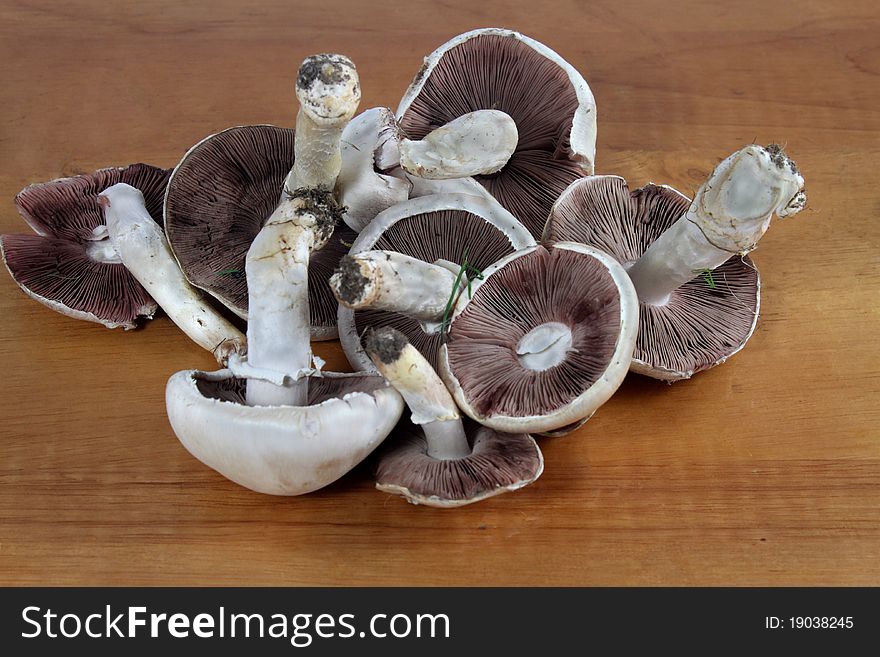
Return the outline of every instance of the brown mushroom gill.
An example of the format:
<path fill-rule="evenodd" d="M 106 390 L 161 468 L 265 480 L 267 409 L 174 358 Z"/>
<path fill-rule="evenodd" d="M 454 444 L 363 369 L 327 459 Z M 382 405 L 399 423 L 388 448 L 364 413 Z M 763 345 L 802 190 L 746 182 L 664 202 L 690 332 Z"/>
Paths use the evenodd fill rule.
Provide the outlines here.
<path fill-rule="evenodd" d="M 460 459 L 437 459 L 428 455 L 428 442 L 421 428 L 403 419 L 381 450 L 376 468 L 376 479 L 379 487 L 390 484 L 405 489 L 416 496 L 434 497 L 450 501 L 466 501 L 482 497 L 491 492 L 533 480 L 541 458 L 533 440 L 526 434 L 511 434 L 499 433 L 486 427 L 482 427 L 465 418 L 466 432 L 472 447 L 472 453 Z"/>
<path fill-rule="evenodd" d="M 696 372 L 712 366 L 738 349 L 752 332 L 758 305 L 759 274 L 748 256 L 732 256 L 725 264 L 711 272 L 694 272 L 694 279 L 674 291 L 665 305 L 640 304 L 639 329 L 633 359 L 680 372 Z M 687 210 L 690 200 L 672 189 L 651 184 L 631 192 L 624 180 L 615 176 L 597 176 L 578 183 L 556 206 L 546 228 L 545 238 L 554 241 L 576 241 L 604 250 L 625 265 L 635 262 L 653 242 Z"/>
<path fill-rule="evenodd" d="M 60 312 L 80 318 L 99 322 L 109 327 L 134 328 L 138 317 L 151 317 L 157 309 L 156 303 L 121 262 L 107 239 L 97 239 L 93 231 L 105 223 L 98 196 L 106 188 L 121 182 L 137 187 L 143 194 L 146 207 L 152 219 L 161 225 L 163 196 L 171 171 L 144 164 L 134 164 L 123 168 L 107 168 L 95 172 L 27 186 L 16 197 L 15 202 L 20 215 L 38 234 L 5 235 L 0 238 L 4 261 L 15 281 L 31 296 Z"/>
<path fill-rule="evenodd" d="M 416 215 L 397 222 L 388 228 L 371 249 L 394 251 L 431 263 L 441 259 L 461 265 L 466 255 L 467 262 L 477 269 L 482 269 L 511 252 L 511 244 L 501 231 L 493 227 L 480 217 L 462 210 L 442 210 Z M 416 349 L 428 360 L 432 367 L 437 367 L 437 355 L 442 339 L 441 333 L 426 333 L 420 321 L 397 313 L 372 310 L 360 310 L 355 312 L 355 321 L 359 333 L 371 326 L 390 326 L 402 332 Z"/>
<path fill-rule="evenodd" d="M 496 174 L 475 177 L 494 197 L 536 236 L 540 234 L 553 202 L 570 183 L 586 173 L 581 165 L 573 160 L 569 140 L 574 114 L 578 107 L 578 99 L 567 73 L 557 64 L 536 52 L 523 42 L 510 36 L 486 34 L 465 41 L 445 53 L 424 82 L 422 89 L 401 118 L 400 125 L 410 139 L 422 139 L 431 131 L 466 113 L 483 109 L 499 109 L 515 120 L 519 135 L 519 143 L 508 163 Z"/>
<path fill-rule="evenodd" d="M 532 253 L 516 259 L 490 277 L 474 292 L 474 296 L 452 325 L 447 345 L 449 362 L 473 408 L 483 417 L 497 414 L 516 416 L 548 414 L 577 398 L 602 376 L 612 359 L 619 333 L 620 305 L 616 284 L 602 264 L 575 252 L 559 249 L 549 251 L 540 247 Z M 535 329 L 546 325 L 568 327 L 570 342 L 558 364 L 545 369 L 532 369 L 517 352 L 522 340 Z"/>
<path fill-rule="evenodd" d="M 145 290 L 121 263 L 101 263 L 88 256 L 83 245 L 68 240 L 31 234 L 0 236 L 5 263 L 18 284 L 36 296 L 59 303 L 75 311 L 89 313 L 111 324 L 132 327 L 138 316 L 151 316 L 156 310 L 156 304 Z"/>
<path fill-rule="evenodd" d="M 313 377 L 309 378 L 308 405 L 313 406 L 329 399 L 340 398 L 349 393 L 360 392 L 370 394 L 386 385 L 383 379 L 374 375 L 358 376 L 351 376 Z M 229 377 L 222 379 L 214 379 L 196 378 L 196 385 L 201 394 L 207 398 L 239 404 L 246 405 L 246 379 Z"/>
<path fill-rule="evenodd" d="M 245 312 L 248 304 L 247 282 L 244 274 L 247 251 L 266 219 L 275 209 L 294 159 L 294 130 L 271 126 L 243 126 L 229 129 L 203 142 L 179 165 L 172 179 L 165 209 L 169 242 L 188 279 L 196 286 L 206 290 L 234 309 Z M 335 327 L 337 305 L 327 283 L 340 257 L 347 253 L 357 234 L 341 223 L 325 247 L 313 253 L 309 266 L 310 317 L 313 327 Z"/>
<path fill-rule="evenodd" d="M 88 174 L 28 186 L 16 195 L 15 201 L 18 211 L 25 220 L 37 233 L 80 243 L 93 240 L 92 229 L 104 223 L 102 210 L 98 203 L 98 197 L 103 190 L 118 183 L 126 183 L 140 190 L 144 196 L 146 207 L 151 217 L 161 226 L 163 198 L 171 171 L 139 163 L 122 168 L 107 168 Z"/>

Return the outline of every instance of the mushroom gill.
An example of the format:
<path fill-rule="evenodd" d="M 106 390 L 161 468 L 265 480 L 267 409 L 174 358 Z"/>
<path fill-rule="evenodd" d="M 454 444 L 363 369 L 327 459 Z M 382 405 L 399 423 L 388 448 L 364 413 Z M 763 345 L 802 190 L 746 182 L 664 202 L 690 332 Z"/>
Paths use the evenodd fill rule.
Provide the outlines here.
<path fill-rule="evenodd" d="M 488 278 L 474 293 L 473 297 L 451 326 L 447 345 L 449 364 L 471 405 L 479 415 L 533 416 L 550 414 L 578 397 L 601 377 L 611 362 L 619 336 L 620 310 L 619 293 L 612 277 L 600 262 L 573 251 L 538 247 L 534 252 L 514 260 Z M 537 369 L 527 359 L 533 349 L 523 349 L 524 340 L 542 327 L 551 329 L 550 341 L 568 340 L 553 365 Z M 555 344 L 543 345 L 552 350 Z"/>

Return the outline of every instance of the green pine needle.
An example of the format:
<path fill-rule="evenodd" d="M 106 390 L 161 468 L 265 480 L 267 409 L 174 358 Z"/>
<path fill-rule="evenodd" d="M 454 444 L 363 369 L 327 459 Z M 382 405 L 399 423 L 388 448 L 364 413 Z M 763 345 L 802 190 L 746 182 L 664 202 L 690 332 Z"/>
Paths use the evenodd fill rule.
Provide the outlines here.
<path fill-rule="evenodd" d="M 468 262 L 467 258 L 468 256 L 467 249 L 465 249 L 461 259 L 462 261 L 455 279 L 452 291 L 448 300 L 445 308 L 440 331 L 442 335 L 446 335 L 450 322 L 450 317 L 453 304 L 463 276 L 467 275 L 467 285 L 468 299 L 472 294 L 472 280 L 484 280 L 483 272 Z"/>
<path fill-rule="evenodd" d="M 713 274 L 713 270 L 709 268 L 703 268 L 705 269 L 694 270 L 694 273 L 703 277 L 707 284 L 710 289 L 716 289 L 717 285 L 714 279 Z"/>

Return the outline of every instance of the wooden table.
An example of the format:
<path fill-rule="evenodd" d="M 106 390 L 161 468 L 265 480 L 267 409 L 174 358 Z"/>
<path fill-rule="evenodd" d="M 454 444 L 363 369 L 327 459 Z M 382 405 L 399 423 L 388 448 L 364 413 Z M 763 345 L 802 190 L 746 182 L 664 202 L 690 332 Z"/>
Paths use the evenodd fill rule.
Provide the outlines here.
<path fill-rule="evenodd" d="M 548 44 L 585 73 L 599 106 L 598 172 L 622 174 L 635 186 L 656 180 L 691 194 L 721 157 L 750 142 L 784 142 L 806 176 L 810 210 L 774 226 L 754 257 L 764 279 L 761 321 L 749 346 L 727 364 L 672 387 L 633 375 L 586 426 L 570 437 L 542 441 L 547 470 L 535 486 L 452 512 L 416 507 L 374 490 L 366 465 L 322 492 L 286 500 L 243 490 L 197 462 L 179 445 L 166 420 L 163 393 L 168 376 L 181 368 L 212 368 L 212 359 L 163 318 L 129 333 L 62 317 L 27 298 L 4 272 L 0 277 L 2 373 L 0 441 L 0 584 L 416 584 L 679 585 L 880 584 L 880 332 L 880 222 L 880 47 L 880 13 L 875 2 L 706 3 L 597 0 L 590 2 L 404 2 L 375 6 L 357 0 L 249 3 L 220 0 L 200 3 L 3 0 L 0 10 L 0 232 L 27 232 L 12 204 L 13 195 L 28 183 L 138 160 L 171 167 L 192 143 L 231 124 L 294 124 L 293 75 L 300 61 L 311 52 L 344 51 L 358 63 L 366 107 L 396 103 L 426 53 L 457 33 L 490 24 L 518 29 Z M 348 367 L 336 342 L 314 347 L 333 369 Z"/>

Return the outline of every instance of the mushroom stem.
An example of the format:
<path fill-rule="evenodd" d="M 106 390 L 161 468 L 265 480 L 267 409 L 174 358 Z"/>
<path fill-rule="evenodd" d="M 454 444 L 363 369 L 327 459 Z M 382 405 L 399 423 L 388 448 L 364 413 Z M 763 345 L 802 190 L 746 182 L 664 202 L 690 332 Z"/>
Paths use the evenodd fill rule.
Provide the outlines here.
<path fill-rule="evenodd" d="M 251 406 L 306 405 L 311 361 L 308 289 L 308 265 L 311 252 L 321 248 L 331 236 L 340 211 L 329 191 L 318 189 L 300 189 L 290 198 L 282 200 L 253 242 L 246 256 L 246 272 L 249 298 L 248 325 L 248 366 L 254 370 L 264 370 L 283 374 L 284 383 L 280 384 L 252 377 L 247 380 L 246 401 Z"/>
<path fill-rule="evenodd" d="M 412 183 L 402 174 L 398 176 L 388 175 L 378 162 L 389 152 L 396 159 L 398 136 L 396 119 L 390 109 L 380 107 L 366 110 L 349 122 L 342 134 L 340 147 L 342 159 L 342 167 L 336 182 L 337 201 L 345 208 L 344 222 L 358 233 L 382 211 L 409 198 Z M 390 168 L 398 167 L 396 161 Z"/>
<path fill-rule="evenodd" d="M 769 226 L 773 213 L 782 218 L 799 212 L 806 204 L 803 179 L 795 165 L 777 145 L 765 147 L 750 145 L 733 154 L 719 164 L 697 193 L 687 212 L 662 234 L 628 270 L 641 302 L 658 306 L 665 305 L 673 291 L 703 272 L 710 271 L 726 262 L 732 255 L 744 254 L 754 249 Z"/>
<path fill-rule="evenodd" d="M 322 54 L 308 57 L 299 68 L 295 92 L 301 105 L 296 120 L 295 162 L 286 180 L 285 186 L 288 192 L 305 187 L 333 190 L 341 168 L 340 139 L 344 128 L 354 115 L 360 101 L 360 89 L 358 77 L 354 64 L 346 56 L 335 54 Z"/>
<path fill-rule="evenodd" d="M 371 309 L 398 312 L 423 321 L 438 321 L 443 317 L 456 284 L 456 274 L 446 267 L 427 263 L 415 258 L 395 252 L 378 250 L 364 252 L 342 258 L 336 271 L 330 279 L 330 287 L 341 304 L 352 309 Z"/>
<path fill-rule="evenodd" d="M 224 365 L 231 354 L 244 352 L 246 347 L 245 336 L 204 301 L 199 292 L 187 281 L 171 251 L 163 232 L 147 212 L 143 194 L 137 189 L 125 183 L 118 183 L 104 190 L 98 199 L 103 209 L 106 226 L 106 236 L 121 261 L 177 326 L 200 346 L 213 353 L 220 364 Z M 104 235 L 95 233 L 96 238 Z"/>
<path fill-rule="evenodd" d="M 428 446 L 428 456 L 440 460 L 452 460 L 468 456 L 472 450 L 466 437 L 457 407 L 449 392 L 435 371 L 424 357 L 411 345 L 403 334 L 389 326 L 369 331 L 364 340 L 364 349 L 382 375 L 401 395 L 412 412 L 411 421 L 422 426 Z"/>
<path fill-rule="evenodd" d="M 518 131 L 515 121 L 507 114 L 498 110 L 478 110 L 463 115 L 429 133 L 421 140 L 402 139 L 399 144 L 400 166 L 409 173 L 427 179 L 449 179 L 496 173 L 507 163 L 518 145 Z"/>

